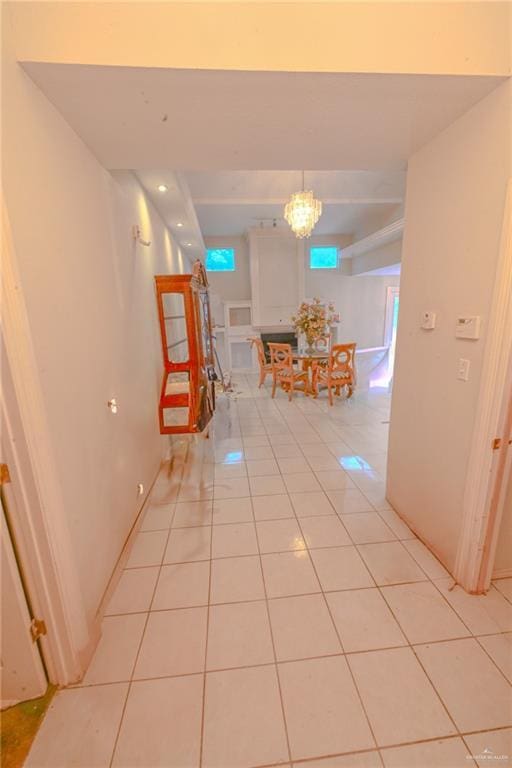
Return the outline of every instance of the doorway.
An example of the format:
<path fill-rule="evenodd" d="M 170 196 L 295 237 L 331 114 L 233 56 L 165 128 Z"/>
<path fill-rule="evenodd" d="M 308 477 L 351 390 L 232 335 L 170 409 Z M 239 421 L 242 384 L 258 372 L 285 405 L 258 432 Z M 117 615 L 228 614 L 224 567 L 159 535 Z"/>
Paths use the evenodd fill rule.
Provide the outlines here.
<path fill-rule="evenodd" d="M 398 286 L 390 286 L 387 290 L 386 313 L 386 321 L 384 339 L 384 345 L 388 347 L 388 366 L 387 370 L 388 382 L 388 386 L 392 385 L 396 348 L 396 343 L 398 322 L 400 295 L 400 290 Z"/>
<path fill-rule="evenodd" d="M 491 468 L 491 477 L 487 524 L 477 587 L 477 591 L 485 591 L 489 588 L 491 579 L 512 579 L 512 354 L 511 354 L 508 372 L 508 382 L 502 404 L 498 430 L 499 436 L 496 440 L 494 458 Z"/>

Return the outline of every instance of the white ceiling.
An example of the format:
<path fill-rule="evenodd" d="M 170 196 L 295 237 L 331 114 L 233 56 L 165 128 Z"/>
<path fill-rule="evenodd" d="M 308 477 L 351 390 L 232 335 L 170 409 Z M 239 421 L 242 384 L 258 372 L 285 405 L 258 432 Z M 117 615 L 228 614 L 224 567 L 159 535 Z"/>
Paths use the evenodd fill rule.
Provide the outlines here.
<path fill-rule="evenodd" d="M 138 169 L 163 168 L 180 170 L 231 169 L 295 169 L 303 167 L 330 170 L 403 170 L 411 154 L 504 80 L 496 77 L 214 71 L 55 64 L 24 62 L 24 68 L 108 169 Z"/>
<path fill-rule="evenodd" d="M 383 267 L 376 268 L 365 272 L 357 273 L 356 277 L 369 276 L 399 276 L 401 273 L 401 263 L 397 263 Z"/>
<path fill-rule="evenodd" d="M 135 174 L 178 241 L 195 256 L 204 249 L 203 237 L 212 236 L 241 236 L 251 227 L 272 225 L 274 220 L 282 226 L 284 206 L 291 194 L 302 188 L 302 171 L 215 171 L 180 173 L 163 170 L 139 171 Z M 404 198 L 406 173 L 402 171 L 388 172 L 346 172 L 306 171 L 305 183 L 323 203 L 323 213 L 315 229 L 315 235 L 345 234 L 360 237 L 378 227 L 398 209 Z M 164 193 L 157 190 L 162 183 L 168 188 Z"/>
<path fill-rule="evenodd" d="M 184 174 L 197 215 L 203 236 L 241 235 L 251 227 L 260 225 L 271 226 L 274 220 L 282 225 L 284 207 L 291 194 L 302 189 L 302 171 L 193 171 Z M 305 171 L 304 176 L 305 189 L 312 189 L 323 204 L 323 213 L 315 229 L 315 235 L 355 234 L 366 230 L 369 223 L 389 216 L 403 200 L 405 191 L 405 171 L 376 172 L 368 171 Z"/>
<path fill-rule="evenodd" d="M 200 227 L 204 237 L 225 235 L 236 236 L 244 234 L 250 227 L 262 226 L 272 226 L 274 219 L 278 225 L 283 225 L 283 211 L 284 205 L 245 205 L 241 205 L 195 206 Z M 367 218 L 372 218 L 376 215 L 391 215 L 396 205 L 324 205 L 322 214 L 314 230 L 314 235 L 329 235 L 342 234 L 353 235 L 359 230 L 364 228 Z"/>
<path fill-rule="evenodd" d="M 249 171 L 245 170 L 233 171 L 188 171 L 185 175 L 193 200 L 199 204 L 207 204 L 211 202 L 245 202 L 255 204 L 261 202 L 281 204 L 294 192 L 301 187 L 303 178 L 306 189 L 312 188 L 326 203 L 352 203 L 399 202 L 403 199 L 406 171 L 333 171 L 305 170 Z"/>
<path fill-rule="evenodd" d="M 500 77 L 215 71 L 55 64 L 24 62 L 23 67 L 108 169 L 133 169 L 183 248 L 193 256 L 203 256 L 203 236 L 240 234 L 263 219 L 281 218 L 287 197 L 301 188 L 300 168 L 320 169 L 306 173 L 306 188 L 312 188 L 325 207 L 314 234 L 367 234 L 371 224 L 385 219 L 403 199 L 407 159 L 420 147 L 503 81 Z M 168 194 L 156 190 L 159 183 L 169 184 Z"/>
<path fill-rule="evenodd" d="M 193 259 L 204 257 L 204 242 L 194 206 L 190 197 L 187 184 L 181 173 L 166 170 L 164 171 L 136 171 L 136 176 L 154 205 L 180 245 L 185 253 Z M 157 188 L 163 184 L 167 189 L 162 192 Z"/>

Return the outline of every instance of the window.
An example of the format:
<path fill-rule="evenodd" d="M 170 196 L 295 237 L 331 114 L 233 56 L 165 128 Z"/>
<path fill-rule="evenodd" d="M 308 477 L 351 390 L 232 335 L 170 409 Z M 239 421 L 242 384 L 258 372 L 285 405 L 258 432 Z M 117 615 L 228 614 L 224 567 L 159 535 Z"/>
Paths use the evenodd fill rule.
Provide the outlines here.
<path fill-rule="evenodd" d="M 310 248 L 310 269 L 336 269 L 338 265 L 338 250 L 336 246 L 319 246 Z"/>
<path fill-rule="evenodd" d="M 215 249 L 207 249 L 206 254 L 206 270 L 212 272 L 214 271 L 219 272 L 235 271 L 235 251 L 231 248 L 223 249 L 217 248 Z"/>

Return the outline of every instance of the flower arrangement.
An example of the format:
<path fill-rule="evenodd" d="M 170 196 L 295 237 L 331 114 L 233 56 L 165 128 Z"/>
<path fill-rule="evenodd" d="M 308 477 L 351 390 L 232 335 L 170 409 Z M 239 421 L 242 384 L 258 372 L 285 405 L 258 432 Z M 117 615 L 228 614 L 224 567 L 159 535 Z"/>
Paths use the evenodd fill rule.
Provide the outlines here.
<path fill-rule="evenodd" d="M 335 322 L 339 322 L 339 316 L 335 313 L 335 309 L 332 302 L 325 304 L 321 302 L 319 298 L 314 298 L 311 303 L 306 302 L 302 302 L 296 315 L 292 316 L 291 320 L 294 327 L 297 332 L 303 334 L 309 347 L 312 347 L 316 341 L 327 333 L 330 326 Z"/>

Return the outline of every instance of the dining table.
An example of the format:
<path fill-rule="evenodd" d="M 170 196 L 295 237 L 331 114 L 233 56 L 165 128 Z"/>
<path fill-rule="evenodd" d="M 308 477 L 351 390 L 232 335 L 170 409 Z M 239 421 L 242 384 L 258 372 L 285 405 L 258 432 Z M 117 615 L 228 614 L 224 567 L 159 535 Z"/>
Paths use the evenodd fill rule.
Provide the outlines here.
<path fill-rule="evenodd" d="M 296 348 L 292 348 L 292 353 L 293 357 L 301 366 L 303 371 L 308 373 L 307 385 L 303 393 L 308 396 L 316 396 L 317 393 L 313 383 L 313 369 L 314 363 L 328 360 L 330 353 L 329 349 L 312 349 L 300 346 Z"/>

